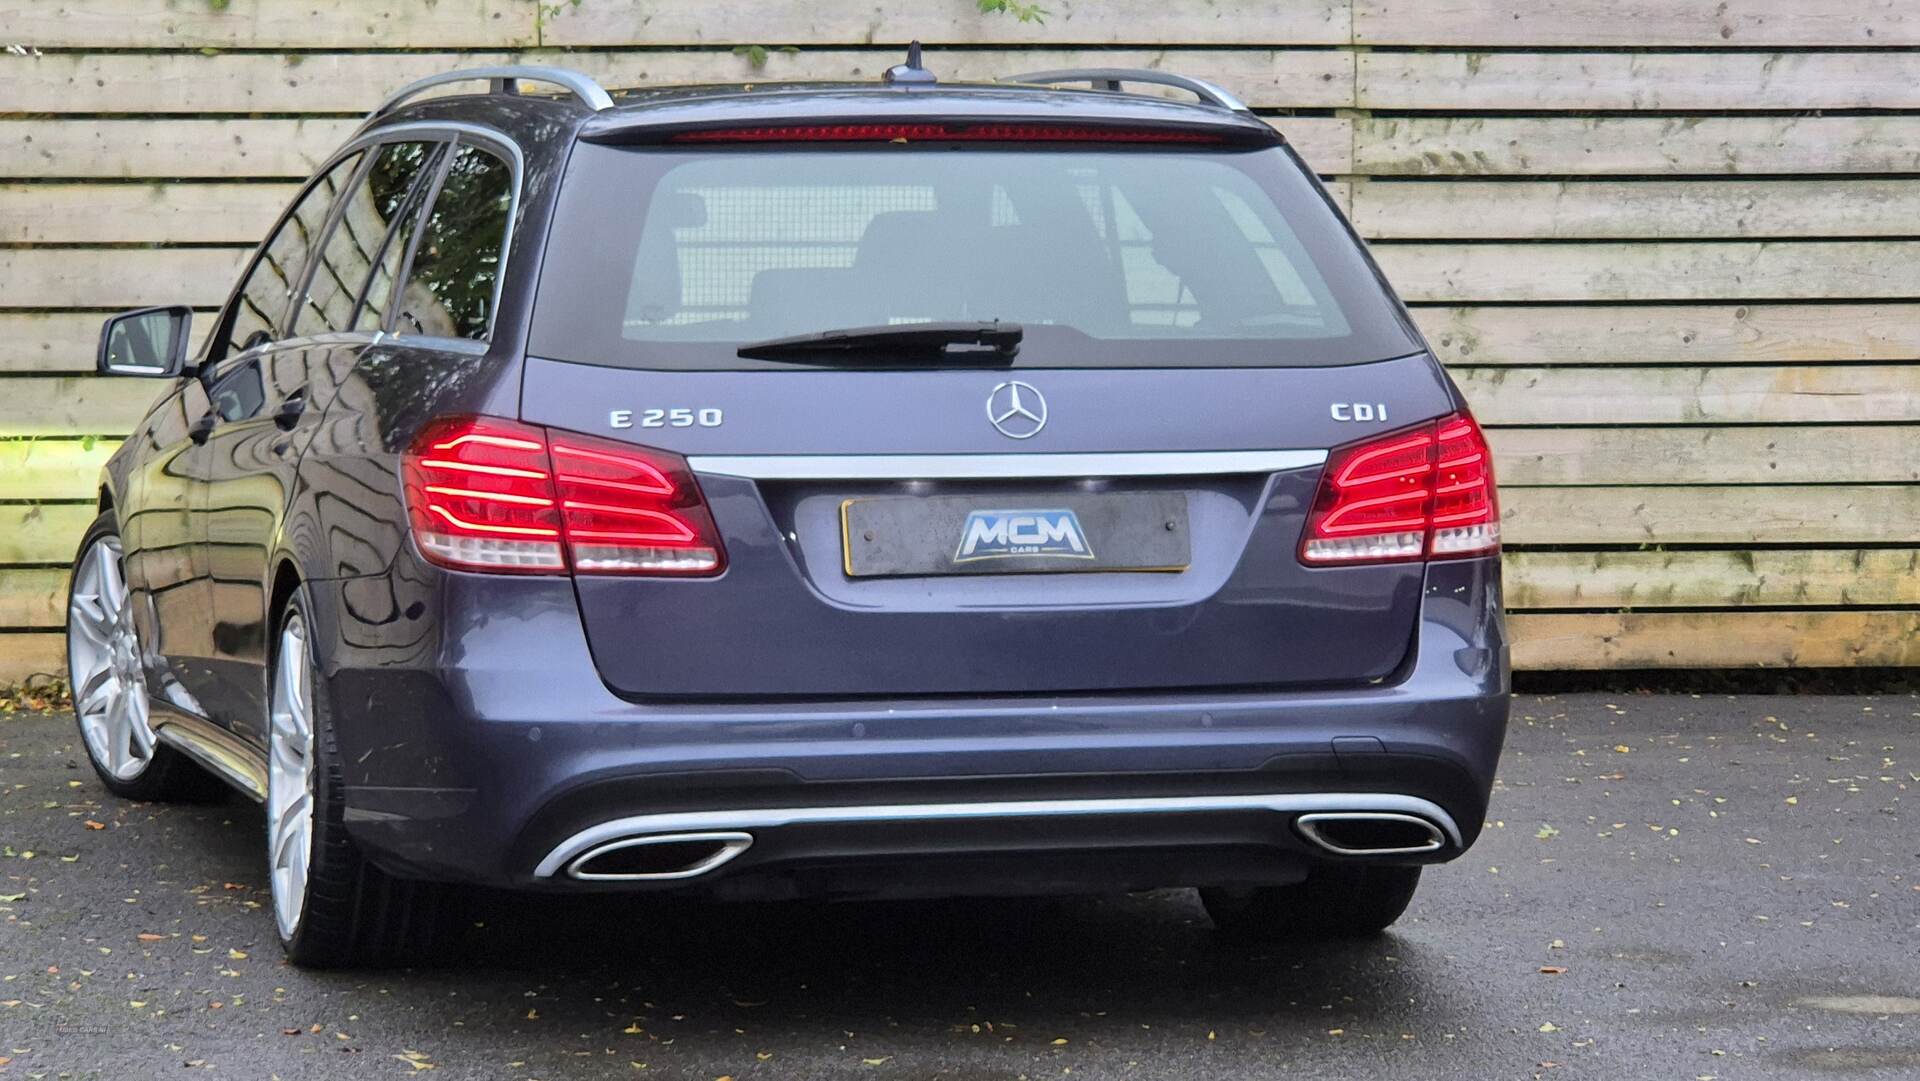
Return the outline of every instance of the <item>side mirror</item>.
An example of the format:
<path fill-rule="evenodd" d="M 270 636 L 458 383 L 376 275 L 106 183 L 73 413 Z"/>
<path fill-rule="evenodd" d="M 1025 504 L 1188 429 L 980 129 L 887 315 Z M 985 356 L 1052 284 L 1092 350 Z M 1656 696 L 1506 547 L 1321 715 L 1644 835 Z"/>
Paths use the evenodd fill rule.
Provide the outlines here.
<path fill-rule="evenodd" d="M 101 374 L 169 378 L 180 375 L 185 368 L 190 347 L 191 308 L 177 305 L 140 309 L 119 314 L 108 319 L 103 326 L 97 357 L 97 368 Z"/>

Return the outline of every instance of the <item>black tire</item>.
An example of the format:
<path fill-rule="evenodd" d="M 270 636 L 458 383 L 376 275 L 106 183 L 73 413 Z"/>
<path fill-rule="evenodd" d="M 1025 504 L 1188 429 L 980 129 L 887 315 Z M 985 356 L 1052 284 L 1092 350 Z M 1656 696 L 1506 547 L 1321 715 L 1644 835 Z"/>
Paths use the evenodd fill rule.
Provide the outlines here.
<path fill-rule="evenodd" d="M 226 783 L 202 768 L 178 749 L 162 743 L 155 743 L 145 765 L 136 776 L 129 778 L 116 777 L 97 757 L 87 739 L 76 696 L 75 720 L 81 736 L 82 748 L 98 779 L 109 792 L 124 799 L 154 802 L 213 802 L 226 798 L 230 791 Z M 111 510 L 100 514 L 83 534 L 72 565 L 78 571 L 95 545 L 108 538 L 118 544 L 117 522 Z M 72 635 L 73 592 L 81 577 L 76 572 L 69 586 L 67 634 Z M 69 644 L 69 680 L 77 696 L 81 690 L 81 675 L 72 671 L 72 651 Z M 124 582 L 124 565 L 121 561 L 121 575 Z"/>
<path fill-rule="evenodd" d="M 313 828 L 304 900 L 292 934 L 286 935 L 275 918 L 276 933 L 291 963 L 310 968 L 373 967 L 422 963 L 433 960 L 450 918 L 449 891 L 442 885 L 398 878 L 384 873 L 361 854 L 344 828 L 344 780 L 334 733 L 332 705 L 311 653 L 311 638 L 300 661 L 308 666 L 308 694 L 313 736 Z M 286 626 L 295 619 L 310 625 L 305 587 L 301 585 L 283 613 L 274 639 L 276 655 Z M 274 823 L 268 818 L 270 880 Z"/>
<path fill-rule="evenodd" d="M 1359 864 L 1317 864 L 1300 883 L 1282 886 L 1201 889 L 1202 902 L 1218 931 L 1236 937 L 1264 941 L 1371 937 L 1383 931 L 1400 917 L 1416 892 L 1422 868 L 1418 866 Z"/>

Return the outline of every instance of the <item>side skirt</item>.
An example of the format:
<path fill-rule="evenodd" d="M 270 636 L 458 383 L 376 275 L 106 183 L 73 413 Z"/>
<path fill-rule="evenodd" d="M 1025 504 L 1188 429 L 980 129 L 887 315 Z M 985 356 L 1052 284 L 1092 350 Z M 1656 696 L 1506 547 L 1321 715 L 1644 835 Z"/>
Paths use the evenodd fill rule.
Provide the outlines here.
<path fill-rule="evenodd" d="M 260 752 L 231 733 L 207 720 L 174 709 L 162 702 L 150 699 L 150 715 L 158 740 L 178 750 L 248 797 L 258 802 L 264 802 L 267 794 L 267 762 Z"/>

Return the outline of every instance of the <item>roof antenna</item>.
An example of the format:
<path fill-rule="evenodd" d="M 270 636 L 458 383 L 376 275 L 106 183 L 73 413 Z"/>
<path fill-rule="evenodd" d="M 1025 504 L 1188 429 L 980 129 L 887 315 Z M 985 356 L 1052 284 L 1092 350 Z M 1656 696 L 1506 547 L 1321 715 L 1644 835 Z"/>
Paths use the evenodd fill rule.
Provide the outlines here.
<path fill-rule="evenodd" d="M 905 64 L 889 67 L 884 74 L 884 81 L 889 84 L 934 84 L 937 80 L 933 73 L 924 67 L 922 61 L 922 47 L 919 41 L 915 40 L 909 43 L 907 58 Z"/>

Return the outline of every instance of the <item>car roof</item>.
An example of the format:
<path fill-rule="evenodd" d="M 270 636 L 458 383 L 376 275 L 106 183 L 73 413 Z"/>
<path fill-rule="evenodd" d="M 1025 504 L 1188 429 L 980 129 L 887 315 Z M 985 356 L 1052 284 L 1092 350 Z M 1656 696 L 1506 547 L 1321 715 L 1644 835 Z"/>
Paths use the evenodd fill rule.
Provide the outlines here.
<path fill-rule="evenodd" d="M 658 87 L 613 91 L 614 107 L 593 114 L 581 125 L 581 138 L 617 141 L 622 134 L 638 135 L 650 129 L 869 119 L 924 121 L 967 119 L 1073 122 L 1216 129 L 1278 140 L 1275 130 L 1248 112 L 1144 94 L 1085 89 L 982 83 L 781 82 Z"/>

